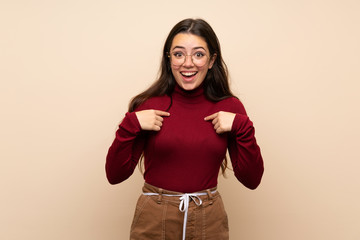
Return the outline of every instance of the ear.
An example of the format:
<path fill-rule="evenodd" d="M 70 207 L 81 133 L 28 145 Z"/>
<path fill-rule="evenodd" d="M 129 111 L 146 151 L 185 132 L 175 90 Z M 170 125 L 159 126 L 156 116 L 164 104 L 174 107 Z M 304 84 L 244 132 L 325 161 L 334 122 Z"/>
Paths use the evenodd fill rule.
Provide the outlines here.
<path fill-rule="evenodd" d="M 211 69 L 216 59 L 217 55 L 218 54 L 214 53 L 211 58 L 210 61 L 209 65 L 209 69 Z"/>

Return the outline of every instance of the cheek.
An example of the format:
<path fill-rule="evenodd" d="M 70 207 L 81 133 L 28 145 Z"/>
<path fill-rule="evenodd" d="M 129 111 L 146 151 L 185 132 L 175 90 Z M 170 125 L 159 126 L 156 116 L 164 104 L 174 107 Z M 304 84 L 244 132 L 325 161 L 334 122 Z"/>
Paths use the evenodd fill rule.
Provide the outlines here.
<path fill-rule="evenodd" d="M 208 71 L 208 67 L 203 67 L 201 68 L 197 71 L 201 74 L 199 75 L 204 75 L 205 76 L 206 75 Z"/>
<path fill-rule="evenodd" d="M 173 74 L 175 74 L 179 73 L 179 71 L 180 67 L 171 66 L 171 70 Z"/>
<path fill-rule="evenodd" d="M 172 74 L 176 82 L 180 84 L 181 80 L 181 75 L 179 69 L 179 67 L 174 67 L 172 66 L 171 68 Z"/>

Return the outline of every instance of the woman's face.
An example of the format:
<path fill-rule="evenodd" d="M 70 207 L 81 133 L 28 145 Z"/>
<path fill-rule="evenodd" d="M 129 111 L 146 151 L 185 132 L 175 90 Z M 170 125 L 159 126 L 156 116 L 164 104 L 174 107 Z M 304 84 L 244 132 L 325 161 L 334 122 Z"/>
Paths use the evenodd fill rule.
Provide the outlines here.
<path fill-rule="evenodd" d="M 178 85 L 185 90 L 192 90 L 198 87 L 204 80 L 208 71 L 213 65 L 216 55 L 214 55 L 210 60 L 210 53 L 206 42 L 199 36 L 187 33 L 179 33 L 173 39 L 169 54 L 170 58 L 172 73 Z"/>

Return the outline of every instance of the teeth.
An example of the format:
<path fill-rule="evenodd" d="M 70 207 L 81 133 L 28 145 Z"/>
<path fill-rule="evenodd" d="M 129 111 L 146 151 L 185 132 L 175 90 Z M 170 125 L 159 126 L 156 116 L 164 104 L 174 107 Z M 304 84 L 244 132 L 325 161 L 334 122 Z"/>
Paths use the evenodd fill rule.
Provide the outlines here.
<path fill-rule="evenodd" d="M 192 76 L 196 74 L 198 72 L 182 72 L 181 74 L 185 76 Z"/>

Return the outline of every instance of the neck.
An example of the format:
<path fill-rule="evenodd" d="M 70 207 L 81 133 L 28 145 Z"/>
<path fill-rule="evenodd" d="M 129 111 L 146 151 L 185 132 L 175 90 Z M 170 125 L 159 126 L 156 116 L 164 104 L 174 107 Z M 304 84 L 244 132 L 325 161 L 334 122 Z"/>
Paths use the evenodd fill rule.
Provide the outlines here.
<path fill-rule="evenodd" d="M 198 87 L 192 90 L 186 90 L 182 88 L 177 84 L 176 85 L 173 93 L 173 97 L 183 102 L 192 103 L 205 100 L 206 98 L 205 99 L 203 84 L 202 84 Z"/>

